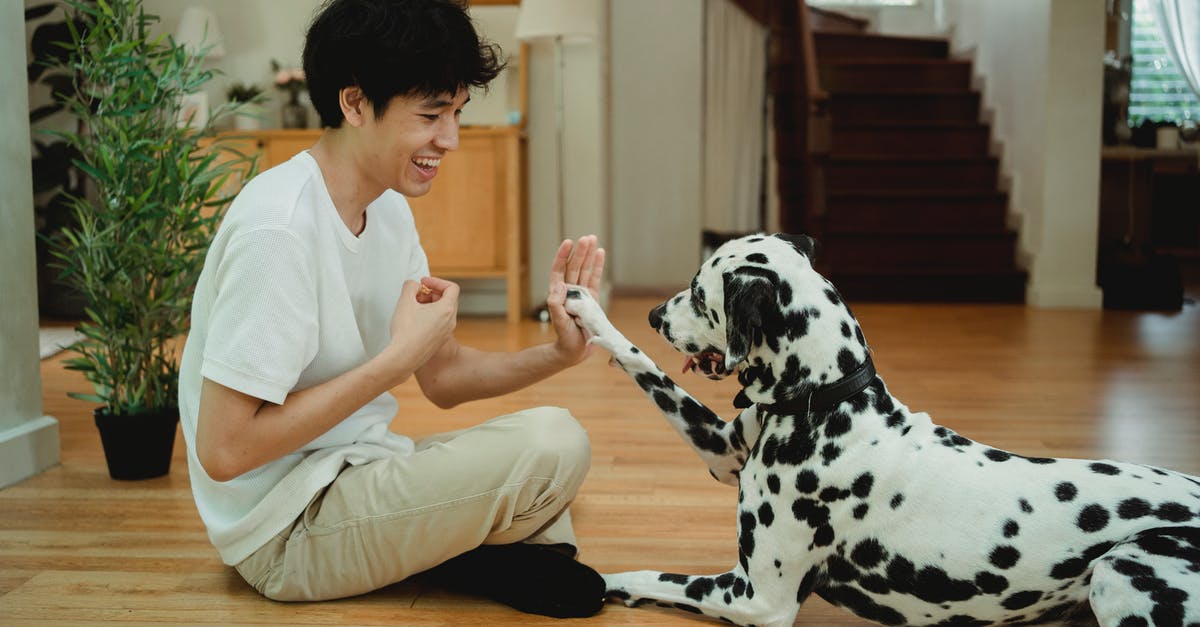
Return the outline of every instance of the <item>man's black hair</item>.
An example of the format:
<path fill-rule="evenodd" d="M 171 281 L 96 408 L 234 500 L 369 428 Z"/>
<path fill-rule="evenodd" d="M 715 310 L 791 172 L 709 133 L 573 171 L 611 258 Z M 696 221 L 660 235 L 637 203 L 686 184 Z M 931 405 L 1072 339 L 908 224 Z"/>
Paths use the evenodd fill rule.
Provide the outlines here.
<path fill-rule="evenodd" d="M 341 88 L 358 86 L 373 106 L 377 117 L 382 116 L 392 98 L 398 95 L 423 97 L 457 93 L 461 88 L 483 88 L 504 69 L 498 46 L 479 37 L 463 3 L 453 0 L 330 0 L 313 21 L 307 33 L 303 55 L 303 65 L 311 99 L 324 127 L 339 128 L 344 118 L 338 100 Z"/>

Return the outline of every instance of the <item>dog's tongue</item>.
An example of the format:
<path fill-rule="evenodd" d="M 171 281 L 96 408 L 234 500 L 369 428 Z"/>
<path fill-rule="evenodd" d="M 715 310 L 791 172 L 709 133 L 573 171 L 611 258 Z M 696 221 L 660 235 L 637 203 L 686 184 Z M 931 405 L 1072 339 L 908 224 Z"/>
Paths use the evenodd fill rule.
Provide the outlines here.
<path fill-rule="evenodd" d="M 696 363 L 694 357 L 688 356 L 685 361 L 681 373 L 685 374 L 694 368 Z"/>

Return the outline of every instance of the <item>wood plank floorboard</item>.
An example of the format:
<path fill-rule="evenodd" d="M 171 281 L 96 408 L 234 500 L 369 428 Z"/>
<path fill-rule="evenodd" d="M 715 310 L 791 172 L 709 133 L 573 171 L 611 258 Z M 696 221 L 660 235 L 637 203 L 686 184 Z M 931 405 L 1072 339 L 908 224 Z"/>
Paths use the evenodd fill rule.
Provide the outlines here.
<path fill-rule="evenodd" d="M 1200 475 L 1200 312 L 1194 304 L 1177 314 L 1086 311 L 1042 311 L 1019 306 L 862 304 L 854 307 L 890 391 L 913 410 L 929 412 L 937 422 L 992 446 L 1034 456 L 1093 457 L 1142 462 Z M 62 465 L 0 492 L 0 623 L 72 625 L 104 622 L 188 624 L 537 625 L 559 622 L 525 615 L 488 601 L 435 590 L 414 579 L 359 597 L 326 603 L 282 604 L 261 598 L 218 560 L 191 501 L 182 437 L 177 438 L 174 464 L 169 477 L 139 482 L 110 481 L 88 404 L 67 398 L 66 391 L 88 391 L 82 376 L 63 368 L 61 354 L 42 362 L 44 411 L 61 421 Z M 736 559 L 734 531 L 736 491 L 717 483 L 626 376 L 597 354 L 585 364 L 507 397 L 440 411 L 422 398 L 413 382 L 395 389 L 402 409 L 392 428 L 413 436 L 464 427 L 483 419 L 533 405 L 552 404 L 568 407 L 588 430 L 593 444 L 593 466 L 572 511 L 585 561 L 603 572 L 645 568 L 692 573 L 723 573 Z M 488 349 L 507 350 L 549 340 L 553 331 L 531 320 L 514 326 L 495 319 L 464 318 L 457 329 L 461 342 Z M 614 323 L 670 372 L 683 360 L 651 332 L 644 318 L 656 299 L 624 296 L 609 307 Z M 684 625 L 710 622 L 681 612 L 609 604 L 595 617 L 570 623 L 594 625 Z M 731 416 L 735 381 L 713 382 L 690 376 L 679 378 L 689 391 L 723 415 Z M 862 621 L 813 597 L 801 610 L 799 625 L 867 625 Z"/>

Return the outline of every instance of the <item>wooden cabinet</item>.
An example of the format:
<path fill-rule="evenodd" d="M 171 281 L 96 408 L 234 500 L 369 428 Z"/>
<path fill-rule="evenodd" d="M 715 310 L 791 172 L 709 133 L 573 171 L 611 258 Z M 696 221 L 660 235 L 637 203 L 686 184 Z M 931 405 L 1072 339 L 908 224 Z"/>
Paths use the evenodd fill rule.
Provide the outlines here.
<path fill-rule="evenodd" d="M 514 323 L 524 315 L 528 276 L 528 258 L 522 176 L 523 152 L 521 130 L 516 127 L 474 127 L 460 129 L 459 147 L 443 160 L 430 192 L 425 196 L 409 199 L 424 249 L 429 259 L 432 274 L 450 279 L 498 278 L 504 280 L 507 294 L 507 319 Z M 267 130 L 229 132 L 239 150 L 258 151 L 260 155 L 258 166 L 261 171 L 283 162 L 312 145 L 320 135 L 320 130 Z"/>

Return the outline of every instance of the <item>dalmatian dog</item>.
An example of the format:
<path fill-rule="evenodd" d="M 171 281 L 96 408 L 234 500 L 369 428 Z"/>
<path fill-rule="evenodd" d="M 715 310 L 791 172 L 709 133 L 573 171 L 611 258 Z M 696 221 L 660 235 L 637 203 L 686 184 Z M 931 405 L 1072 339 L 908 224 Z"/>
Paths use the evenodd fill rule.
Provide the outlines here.
<path fill-rule="evenodd" d="M 733 403 L 743 411 L 727 422 L 685 392 L 613 326 L 585 289 L 568 289 L 567 310 L 636 382 L 720 481 L 739 488 L 737 519 L 738 562 L 726 573 L 699 575 L 641 571 L 605 575 L 608 597 L 632 606 L 650 602 L 746 625 L 791 625 L 802 603 L 812 593 L 859 616 L 886 625 L 1099 624 L 1105 627 L 1200 627 L 1200 479 L 1164 469 L 1128 463 L 1023 456 L 975 442 L 912 411 L 891 395 L 875 369 L 861 328 L 834 286 L 812 268 L 817 243 L 807 236 L 755 235 L 726 242 L 703 264 L 688 288 L 649 312 L 650 324 L 686 358 L 684 369 L 715 379 L 735 374 L 742 388 Z"/>

